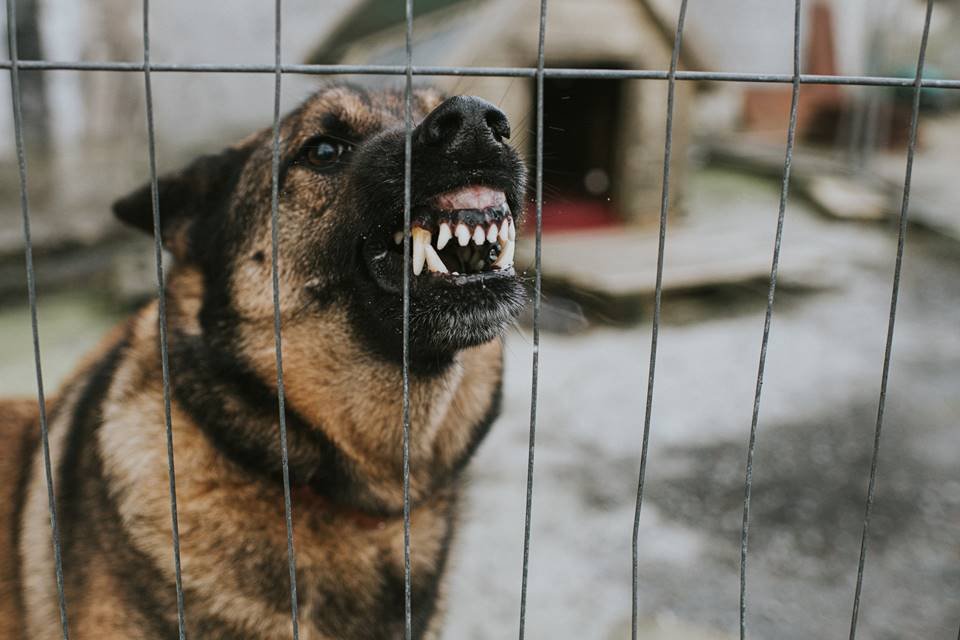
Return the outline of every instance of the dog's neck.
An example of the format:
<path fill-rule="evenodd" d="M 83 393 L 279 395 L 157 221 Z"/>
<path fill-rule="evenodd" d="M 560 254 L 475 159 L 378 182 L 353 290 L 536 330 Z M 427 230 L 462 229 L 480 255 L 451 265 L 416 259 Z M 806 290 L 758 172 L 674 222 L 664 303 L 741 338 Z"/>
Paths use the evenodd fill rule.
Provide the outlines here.
<path fill-rule="evenodd" d="M 170 365 L 172 388 L 172 429 L 176 463 L 176 483 L 185 587 L 201 601 L 245 602 L 228 613 L 237 628 L 263 628 L 263 638 L 288 620 L 282 613 L 290 593 L 286 574 L 263 569 L 284 565 L 287 555 L 276 396 L 256 374 L 239 369 L 207 350 L 201 336 L 191 334 L 176 316 L 179 301 L 170 300 Z M 350 601 L 369 602 L 356 594 L 377 596 L 362 613 L 366 620 L 380 613 L 380 593 L 403 593 L 403 527 L 401 475 L 396 469 L 364 466 L 341 450 L 327 433 L 350 434 L 310 422 L 295 410 L 292 396 L 287 421 L 298 579 L 311 586 L 303 591 L 304 610 L 320 612 L 303 624 L 310 625 L 333 606 L 324 594 L 345 592 Z M 105 485 L 113 488 L 104 521 L 122 526 L 152 567 L 170 567 L 169 468 L 164 450 L 157 314 L 155 302 L 135 317 L 117 348 L 116 369 L 108 368 L 103 378 L 107 393 L 90 393 L 92 423 L 98 420 L 95 435 Z M 454 400 L 447 411 L 461 420 L 444 419 L 431 440 L 432 454 L 412 469 L 410 534 L 419 542 L 411 551 L 416 580 L 412 586 L 422 612 L 433 605 L 449 544 L 459 485 L 455 476 L 485 428 Z M 478 391 L 461 383 L 458 388 L 468 395 Z M 351 425 L 361 441 L 364 425 Z M 149 584 L 163 584 L 152 575 Z M 85 444 L 79 451 L 94 451 Z"/>
<path fill-rule="evenodd" d="M 307 318 L 291 316 L 283 324 L 284 413 L 291 482 L 333 504 L 377 515 L 394 515 L 402 509 L 402 387 L 400 367 L 369 353 L 350 331 L 346 314 L 330 312 Z M 260 475 L 278 482 L 282 458 L 276 377 L 276 356 L 272 322 L 238 321 L 230 341 L 211 339 L 200 329 L 197 279 L 178 276 L 169 308 L 171 374 L 174 382 L 174 398 L 227 457 Z M 452 364 L 438 375 L 413 375 L 410 388 L 411 444 L 411 496 L 415 501 L 427 498 L 435 488 L 460 471 L 490 425 L 498 407 L 501 362 L 499 341 L 456 353 Z"/>

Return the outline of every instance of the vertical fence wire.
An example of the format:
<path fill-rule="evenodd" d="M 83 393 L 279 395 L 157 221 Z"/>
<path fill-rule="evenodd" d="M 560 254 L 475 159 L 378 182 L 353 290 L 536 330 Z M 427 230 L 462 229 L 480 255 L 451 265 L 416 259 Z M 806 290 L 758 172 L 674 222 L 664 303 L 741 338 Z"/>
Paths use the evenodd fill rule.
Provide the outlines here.
<path fill-rule="evenodd" d="M 165 285 L 162 258 L 162 238 L 156 155 L 155 131 L 150 61 L 149 0 L 143 0 L 143 49 L 146 117 L 153 226 L 155 267 L 157 283 L 159 341 L 161 356 L 162 380 L 170 507 L 179 639 L 185 640 L 185 613 L 182 580 L 175 469 L 171 408 Z"/>
<path fill-rule="evenodd" d="M 632 538 L 632 592 L 631 615 L 631 639 L 636 640 L 638 631 L 639 569 L 639 527 L 645 481 L 651 423 L 653 395 L 661 309 L 665 243 L 670 190 L 670 170 L 671 166 L 676 76 L 682 44 L 682 39 L 687 7 L 687 0 L 682 0 L 679 11 L 668 77 L 667 110 L 666 117 L 662 188 L 659 227 L 658 252 L 656 271 L 655 292 L 655 299 L 645 407 L 640 463 Z"/>
<path fill-rule="evenodd" d="M 547 0 L 541 0 L 540 5 L 538 36 L 537 70 L 535 75 L 536 89 L 536 153 L 535 186 L 536 209 L 535 216 L 536 227 L 535 238 L 535 274 L 533 304 L 533 337 L 530 417 L 526 487 L 520 611 L 519 626 L 519 639 L 523 640 L 525 635 L 529 561 L 530 553 L 532 507 L 539 372 L 540 327 L 542 277 L 541 268 L 543 193 L 544 92 L 545 36 L 546 28 Z"/>
<path fill-rule="evenodd" d="M 10 75 L 12 106 L 14 119 L 15 143 L 18 167 L 19 188 L 26 273 L 36 379 L 42 454 L 46 482 L 48 506 L 51 530 L 58 604 L 63 640 L 69 640 L 69 634 L 62 564 L 62 555 L 51 461 L 39 337 L 36 285 L 29 208 L 26 157 L 22 117 L 22 101 L 20 88 L 16 25 L 16 0 L 6 0 L 8 49 L 11 60 Z"/>
<path fill-rule="evenodd" d="M 58 597 L 58 605 L 61 621 L 62 637 L 67 640 L 69 636 L 66 606 L 63 584 L 62 557 L 51 464 L 45 398 L 40 350 L 36 288 L 27 186 L 27 175 L 25 146 L 23 137 L 22 104 L 20 88 L 17 46 L 15 0 L 7 0 L 7 26 L 8 44 L 11 60 L 10 77 L 19 183 L 26 272 L 36 379 L 43 462 L 47 487 L 48 507 L 50 517 Z"/>
<path fill-rule="evenodd" d="M 412 152 L 412 68 L 413 0 L 405 0 L 405 54 L 404 119 L 405 136 L 404 157 L 404 243 L 402 345 L 402 454 L 403 522 L 404 536 L 403 545 L 404 567 L 404 631 L 406 640 L 412 639 L 411 561 L 410 556 L 410 360 L 410 310 L 411 240 Z"/>
<path fill-rule="evenodd" d="M 857 630 L 870 523 L 875 495 L 880 444 L 887 390 L 900 285 L 903 256 L 905 244 L 914 159 L 917 145 L 917 137 L 922 86 L 921 86 L 933 9 L 933 0 L 927 0 L 925 19 L 920 45 L 916 70 L 903 192 L 899 221 L 899 231 L 886 338 L 870 471 L 861 537 L 856 583 L 850 628 L 849 639 L 855 640 Z"/>
<path fill-rule="evenodd" d="M 299 623 L 295 557 L 294 546 L 288 450 L 282 351 L 280 295 L 279 273 L 278 269 L 279 255 L 279 183 L 281 68 L 281 26 L 282 0 L 275 0 L 275 72 L 272 147 L 271 235 L 271 260 L 277 390 L 279 425 L 280 434 L 288 567 L 290 586 L 290 597 L 292 632 L 294 640 L 299 640 Z"/>
<path fill-rule="evenodd" d="M 758 368 L 746 463 L 742 524 L 740 538 L 739 634 L 741 640 L 745 640 L 747 635 L 747 595 L 746 584 L 748 543 L 753 476 L 753 468 L 756 445 L 760 404 L 778 274 L 783 230 L 789 190 L 797 123 L 800 85 L 800 58 L 801 0 L 795 0 L 793 34 L 793 83 L 785 157 L 770 277 Z"/>

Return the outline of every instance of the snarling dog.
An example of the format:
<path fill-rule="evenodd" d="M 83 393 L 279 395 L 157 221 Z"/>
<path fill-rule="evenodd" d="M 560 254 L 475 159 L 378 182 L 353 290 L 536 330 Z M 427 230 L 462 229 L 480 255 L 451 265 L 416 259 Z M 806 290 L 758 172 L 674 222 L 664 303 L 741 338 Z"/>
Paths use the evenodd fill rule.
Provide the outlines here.
<path fill-rule="evenodd" d="M 403 94 L 331 85 L 282 120 L 279 139 L 278 278 L 300 638 L 374 639 L 404 637 L 404 597 L 401 386 L 405 129 Z M 290 638 L 292 628 L 275 351 L 272 269 L 272 131 L 267 129 L 158 181 L 163 244 L 173 257 L 166 299 L 176 478 L 186 626 L 190 638 Z M 417 90 L 413 98 L 410 312 L 410 465 L 413 637 L 434 638 L 440 626 L 444 567 L 453 536 L 462 471 L 498 413 L 502 364 L 501 334 L 523 306 L 523 288 L 512 266 L 515 235 L 525 196 L 524 165 L 509 144 L 509 122 L 500 110 L 479 98 L 458 96 L 444 100 L 433 90 Z M 71 638 L 173 638 L 178 632 L 158 314 L 154 301 L 116 330 L 49 405 L 50 445 L 62 550 L 63 582 Z M 4 638 L 57 638 L 60 622 L 44 470 L 35 412 L 9 402 L 4 407 L 0 488 L 3 505 L 0 616 Z M 148 185 L 114 204 L 120 220 L 152 232 L 152 194 Z"/>

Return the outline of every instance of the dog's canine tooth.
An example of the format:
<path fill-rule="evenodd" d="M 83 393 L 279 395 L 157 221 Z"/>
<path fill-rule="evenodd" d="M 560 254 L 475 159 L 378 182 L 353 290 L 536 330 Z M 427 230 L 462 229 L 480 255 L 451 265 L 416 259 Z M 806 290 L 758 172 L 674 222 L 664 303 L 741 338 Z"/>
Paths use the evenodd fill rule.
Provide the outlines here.
<path fill-rule="evenodd" d="M 458 240 L 459 246 L 466 246 L 470 243 L 471 234 L 469 230 L 465 224 L 462 222 L 456 225 L 455 234 Z"/>
<path fill-rule="evenodd" d="M 501 241 L 505 242 L 508 240 L 510 223 L 510 217 L 506 217 L 502 223 L 498 235 Z"/>
<path fill-rule="evenodd" d="M 506 269 L 512 267 L 513 263 L 516 244 L 513 240 L 507 240 L 502 251 L 493 265 L 501 269 Z"/>
<path fill-rule="evenodd" d="M 416 227 L 412 229 L 413 243 L 413 262 L 412 267 L 414 275 L 419 275 L 422 271 L 426 258 L 426 248 L 430 246 L 431 240 L 431 233 L 423 228 Z"/>
<path fill-rule="evenodd" d="M 427 266 L 430 272 L 448 273 L 448 270 L 436 251 L 431 244 L 425 244 L 424 248 Z"/>
<path fill-rule="evenodd" d="M 393 238 L 395 244 L 399 245 L 403 242 L 404 232 L 402 231 L 398 231 L 394 233 Z"/>
<path fill-rule="evenodd" d="M 491 243 L 491 244 L 495 242 L 497 238 L 498 234 L 498 228 L 496 223 L 491 223 L 486 236 L 487 242 Z"/>
<path fill-rule="evenodd" d="M 479 246 L 483 244 L 486 240 L 486 233 L 481 225 L 477 225 L 474 230 L 473 235 L 473 239 L 475 244 Z"/>
<path fill-rule="evenodd" d="M 508 219 L 509 223 L 508 237 L 511 242 L 516 240 L 516 228 L 515 223 L 512 218 Z"/>
<path fill-rule="evenodd" d="M 452 234 L 449 223 L 444 222 L 440 224 L 437 241 L 437 249 L 442 250 L 452 237 Z"/>

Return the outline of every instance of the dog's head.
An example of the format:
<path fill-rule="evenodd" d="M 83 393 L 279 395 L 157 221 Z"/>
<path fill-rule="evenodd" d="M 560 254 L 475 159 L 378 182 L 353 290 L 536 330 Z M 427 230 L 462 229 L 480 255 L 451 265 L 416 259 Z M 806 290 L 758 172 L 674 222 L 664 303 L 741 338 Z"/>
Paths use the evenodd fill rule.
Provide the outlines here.
<path fill-rule="evenodd" d="M 405 140 L 403 93 L 373 91 L 334 85 L 318 92 L 281 121 L 279 143 L 278 254 L 281 309 L 285 321 L 308 322 L 333 307 L 349 319 L 349 329 L 379 354 L 394 359 L 401 354 Z M 523 305 L 523 289 L 512 267 L 516 227 L 522 213 L 525 188 L 525 166 L 508 143 L 511 128 L 503 112 L 481 98 L 457 96 L 444 100 L 433 90 L 417 90 L 413 96 L 414 126 L 412 137 L 411 211 L 412 219 L 410 301 L 411 354 L 415 359 L 442 360 L 460 349 L 487 342 L 500 334 Z M 216 155 L 200 158 L 179 173 L 159 179 L 159 193 L 162 241 L 178 262 L 203 274 L 204 298 L 200 319 L 205 331 L 213 336 L 240 321 L 271 326 L 273 315 L 271 275 L 273 136 L 269 128 Z M 149 184 L 113 205 L 117 217 L 148 232 L 154 230 Z"/>

